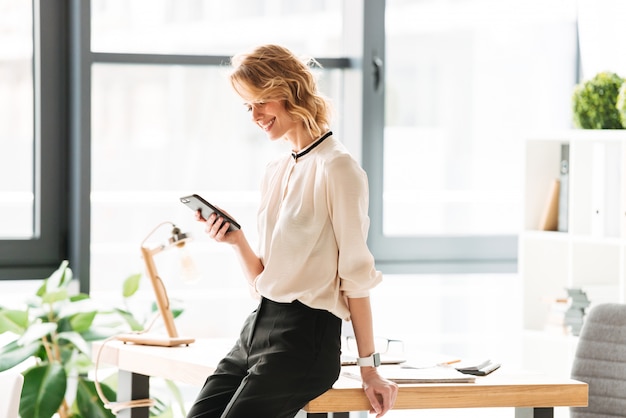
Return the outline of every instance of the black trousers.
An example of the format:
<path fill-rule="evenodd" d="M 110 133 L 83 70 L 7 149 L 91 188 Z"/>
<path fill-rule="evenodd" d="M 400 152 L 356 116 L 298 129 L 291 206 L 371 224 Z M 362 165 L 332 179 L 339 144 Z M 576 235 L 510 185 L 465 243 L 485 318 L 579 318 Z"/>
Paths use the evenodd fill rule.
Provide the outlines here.
<path fill-rule="evenodd" d="M 341 320 L 326 310 L 313 309 L 297 301 L 290 303 L 279 303 L 263 298 L 258 307 L 245 321 L 239 339 L 226 357 L 220 361 L 214 374 L 209 376 L 186 418 L 292 418 L 311 400 L 328 390 L 340 375 L 340 348 Z"/>

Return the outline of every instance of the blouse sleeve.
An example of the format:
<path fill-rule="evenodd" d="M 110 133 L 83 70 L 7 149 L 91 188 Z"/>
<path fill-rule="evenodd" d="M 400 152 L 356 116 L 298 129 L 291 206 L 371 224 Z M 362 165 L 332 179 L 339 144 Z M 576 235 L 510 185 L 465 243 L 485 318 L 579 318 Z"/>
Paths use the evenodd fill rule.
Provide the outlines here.
<path fill-rule="evenodd" d="M 369 290 L 377 285 L 382 279 L 382 273 L 376 270 L 373 256 L 367 246 L 367 237 L 369 226 L 368 207 L 369 201 L 368 182 L 366 173 L 350 155 L 344 154 L 330 161 L 327 172 L 327 198 L 329 214 L 333 227 L 338 248 L 338 272 L 340 279 L 340 289 L 347 298 L 354 298 L 365 297 L 369 295 Z"/>

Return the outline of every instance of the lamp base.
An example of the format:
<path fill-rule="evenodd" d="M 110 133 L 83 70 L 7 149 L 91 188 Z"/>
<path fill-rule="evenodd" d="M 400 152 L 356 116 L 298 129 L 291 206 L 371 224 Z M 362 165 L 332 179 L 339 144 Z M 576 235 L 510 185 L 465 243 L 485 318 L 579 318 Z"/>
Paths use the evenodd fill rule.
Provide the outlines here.
<path fill-rule="evenodd" d="M 196 341 L 194 338 L 180 337 L 170 337 L 166 335 L 154 334 L 146 333 L 142 334 L 132 333 L 122 334 L 116 336 L 116 339 L 125 343 L 130 343 L 144 345 L 170 347 L 184 345 L 188 345 Z"/>

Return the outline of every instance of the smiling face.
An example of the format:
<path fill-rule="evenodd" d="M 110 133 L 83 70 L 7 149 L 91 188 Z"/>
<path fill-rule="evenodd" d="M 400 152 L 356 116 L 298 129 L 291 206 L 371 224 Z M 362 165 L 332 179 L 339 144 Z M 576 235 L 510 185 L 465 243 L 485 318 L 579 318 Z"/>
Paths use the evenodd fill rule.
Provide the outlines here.
<path fill-rule="evenodd" d="M 312 138 L 306 131 L 303 122 L 288 111 L 285 104 L 285 100 L 274 99 L 262 100 L 245 86 L 239 86 L 237 91 L 244 101 L 244 105 L 250 114 L 252 122 L 264 131 L 270 140 L 275 140 L 283 138 L 292 144 L 292 148 L 296 151 L 309 144 Z"/>
<path fill-rule="evenodd" d="M 283 101 L 266 101 L 266 102 L 244 103 L 251 115 L 252 122 L 261 128 L 272 141 L 286 136 L 289 137 L 289 132 L 294 130 L 296 123 L 286 110 Z"/>

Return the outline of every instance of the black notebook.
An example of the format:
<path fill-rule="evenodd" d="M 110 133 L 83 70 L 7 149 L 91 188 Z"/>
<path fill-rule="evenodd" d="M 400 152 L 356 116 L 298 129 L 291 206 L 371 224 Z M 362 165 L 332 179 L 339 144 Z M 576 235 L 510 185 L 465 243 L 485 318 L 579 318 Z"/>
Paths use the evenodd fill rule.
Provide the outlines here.
<path fill-rule="evenodd" d="M 462 362 L 455 366 L 456 370 L 462 373 L 467 374 L 478 376 L 483 376 L 487 375 L 496 370 L 501 366 L 500 363 L 497 363 L 490 360 L 486 360 L 481 362 L 476 363 Z"/>

